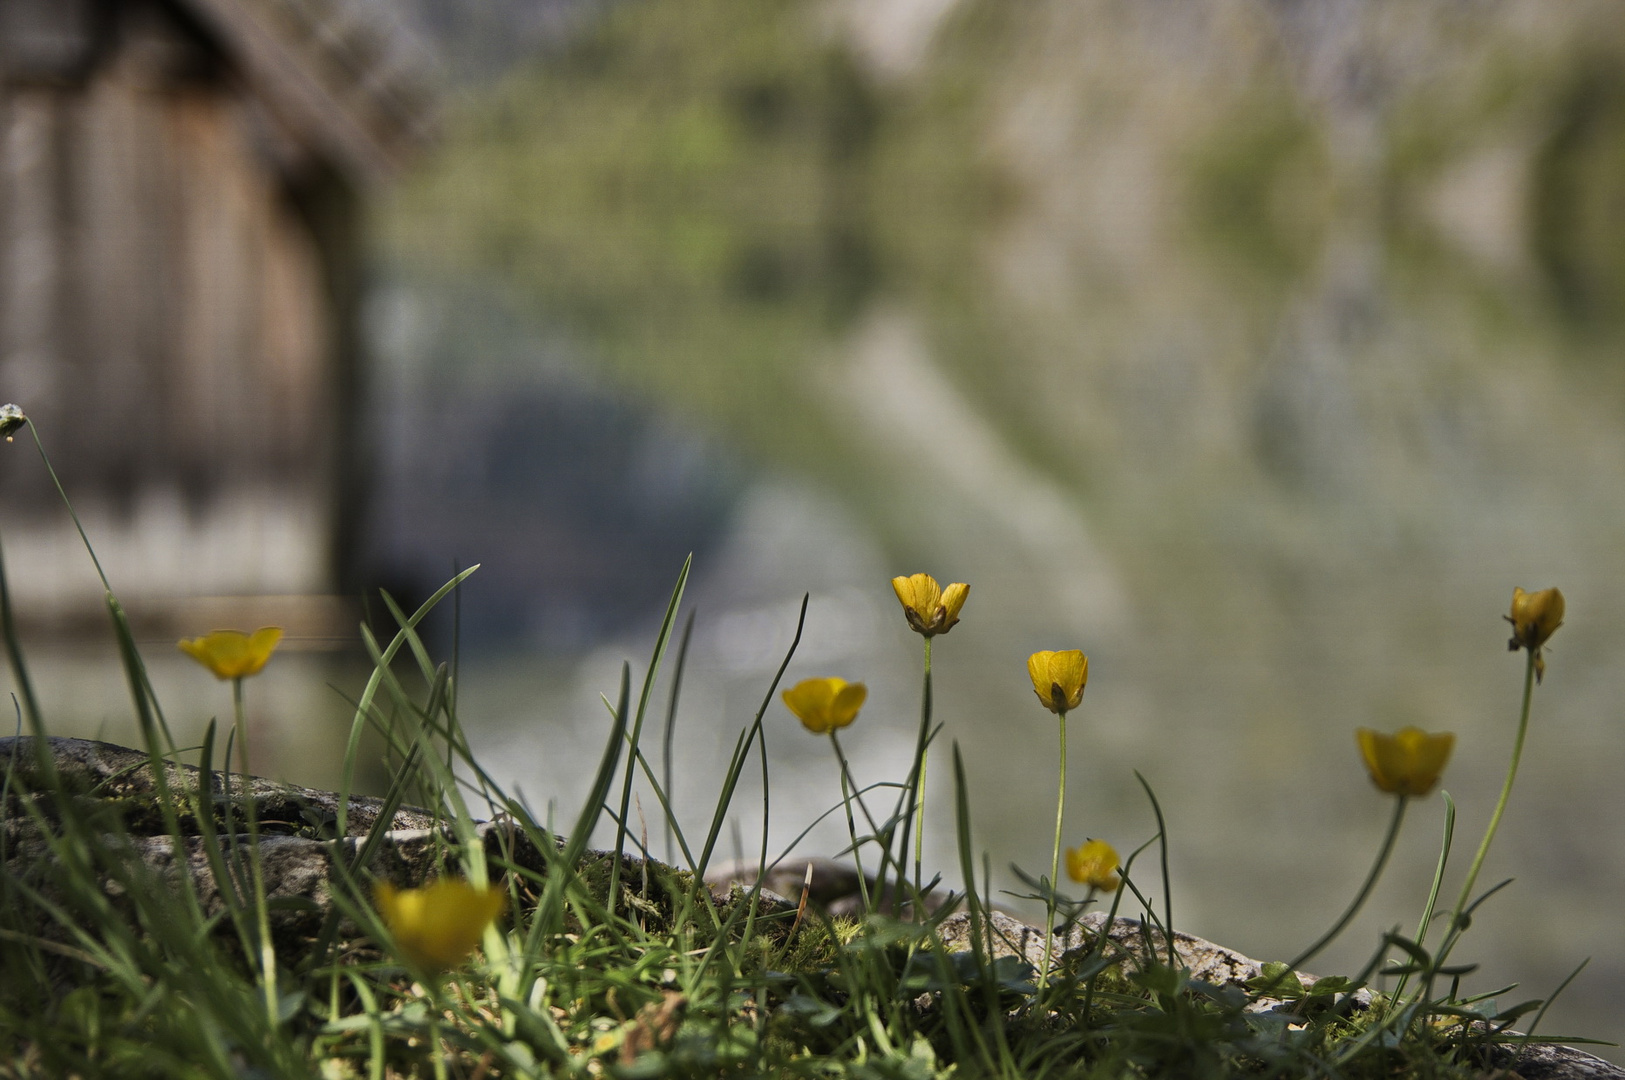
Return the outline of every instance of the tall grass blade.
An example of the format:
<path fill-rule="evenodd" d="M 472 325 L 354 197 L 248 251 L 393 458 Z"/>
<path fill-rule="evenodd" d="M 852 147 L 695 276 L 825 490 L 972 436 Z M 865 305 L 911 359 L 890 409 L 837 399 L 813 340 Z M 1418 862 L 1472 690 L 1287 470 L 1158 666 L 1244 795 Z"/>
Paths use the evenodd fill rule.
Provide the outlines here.
<path fill-rule="evenodd" d="M 608 908 L 599 904 L 580 884 L 579 867 L 591 836 L 608 807 L 608 799 L 616 774 L 630 719 L 630 666 L 623 663 L 621 684 L 610 735 L 593 784 L 572 832 L 561 851 L 553 834 L 540 835 L 527 811 L 515 816 L 547 864 L 547 875 L 525 939 L 523 955 L 531 958 L 539 954 L 543 937 L 563 931 L 565 903 L 573 902 L 588 910 L 596 923 L 607 927 L 611 917 Z M 522 811 L 522 807 L 510 804 L 510 811 Z"/>
<path fill-rule="evenodd" d="M 1158 827 L 1160 866 L 1164 899 L 1164 931 L 1171 968 L 1179 968 L 1174 936 L 1174 925 L 1172 917 L 1171 883 L 1166 825 L 1159 801 L 1150 785 L 1139 771 L 1135 769 L 1134 774 L 1144 790 L 1152 806 Z"/>
<path fill-rule="evenodd" d="M 773 694 L 798 647 L 803 633 L 807 609 L 811 593 L 803 595 L 794 638 L 771 683 L 751 726 L 741 733 L 721 786 L 712 821 L 696 872 L 697 877 L 703 877 L 715 848 L 750 748 L 761 730 L 764 715 L 771 702 Z"/>
<path fill-rule="evenodd" d="M 347 861 L 337 856 L 345 837 L 342 833 L 334 838 L 334 853 L 330 864 L 351 892 L 360 896 L 358 877 L 364 871 L 390 829 L 412 781 L 422 743 L 417 741 L 411 748 L 402 766 L 393 777 L 374 822 L 351 860 Z M 326 967 L 342 915 L 336 905 L 329 909 L 310 955 L 309 969 Z"/>
<path fill-rule="evenodd" d="M 361 737 L 375 696 L 383 680 L 383 668 L 387 667 L 406 640 L 404 633 L 398 632 L 388 647 L 382 650 L 379 663 L 375 668 L 357 704 L 343 760 L 343 769 L 338 797 L 336 828 L 339 835 L 347 835 L 347 816 L 349 795 L 352 790 Z M 476 563 L 455 576 L 427 599 L 407 621 L 414 629 L 441 600 L 480 568 L 480 564 Z"/>
<path fill-rule="evenodd" d="M 1448 791 L 1440 790 L 1446 809 L 1441 848 L 1428 896 L 1415 936 L 1415 941 L 1419 946 L 1425 943 L 1427 934 L 1432 922 L 1453 842 L 1453 833 L 1456 816 L 1456 805 Z M 1396 1001 L 1402 998 L 1411 976 L 1407 974 L 1400 978 L 1391 996 Z"/>
<path fill-rule="evenodd" d="M 685 560 L 664 615 L 653 654 L 643 681 L 631 734 L 631 751 L 624 769 L 624 780 L 619 804 L 614 861 L 611 868 L 610 887 L 610 910 L 615 911 L 622 859 L 624 853 L 633 782 L 636 772 L 636 756 L 651 693 L 669 640 L 692 563 L 692 553 Z"/>
<path fill-rule="evenodd" d="M 952 744 L 954 777 L 956 839 L 962 872 L 964 876 L 971 949 L 978 983 L 983 993 L 988 1026 L 992 1029 L 1005 1075 L 1013 1075 L 1013 1065 L 998 1000 L 999 987 L 993 975 L 991 951 L 984 937 L 988 923 L 985 906 L 978 890 L 970 828 L 970 806 L 967 779 L 959 743 L 956 739 Z M 971 1028 L 989 1074 L 996 1075 L 1000 1072 L 987 1047 L 979 1024 Z"/>
<path fill-rule="evenodd" d="M 253 954 L 252 932 L 244 920 L 245 911 L 238 879 L 229 869 L 216 827 L 213 782 L 214 747 L 217 735 L 217 722 L 211 718 L 206 728 L 200 758 L 199 782 L 196 790 L 197 812 L 195 816 L 202 839 L 202 849 L 214 877 L 220 900 L 236 931 L 245 956 Z M 228 805 L 226 812 L 229 821 L 234 812 Z"/>
<path fill-rule="evenodd" d="M 1572 982 L 1589 964 L 1591 958 L 1587 957 L 1566 977 L 1541 1004 L 1523 1037 L 1518 1053 L 1519 1058 L 1531 1043 L 1535 1036 L 1536 1032 L 1550 1007 Z M 1517 1064 L 1516 1057 L 1510 1067 L 1515 1068 Z"/>
<path fill-rule="evenodd" d="M 1441 795 L 1446 807 L 1445 819 L 1440 852 L 1427 901 L 1416 934 L 1416 941 L 1420 944 L 1425 942 L 1427 931 L 1431 923 L 1452 847 L 1453 833 L 1456 816 L 1456 805 L 1448 791 L 1441 791 Z"/>
<path fill-rule="evenodd" d="M 607 798 L 613 783 L 630 720 L 630 665 L 624 663 L 613 729 L 591 790 L 564 849 L 562 863 L 573 870 L 585 851 L 590 837 L 607 805 Z"/>
<path fill-rule="evenodd" d="M 22 706 L 31 733 L 43 744 L 45 732 L 43 718 L 22 651 L 6 576 L 3 552 L 0 552 L 0 634 L 4 635 L 7 658 L 15 681 L 22 698 Z"/>
<path fill-rule="evenodd" d="M 663 735 L 662 762 L 663 787 L 666 796 L 672 796 L 674 788 L 673 751 L 676 719 L 683 677 L 686 667 L 686 660 L 694 626 L 696 612 L 691 610 L 685 622 L 674 670 Z M 673 846 L 675 818 L 668 806 L 666 810 L 665 829 L 665 856 L 668 864 L 673 863 L 675 858 Z M 690 858 L 685 845 L 684 858 Z"/>
<path fill-rule="evenodd" d="M 635 753 L 639 767 L 657 800 L 666 819 L 668 843 L 675 842 L 688 868 L 693 871 L 695 865 L 693 856 L 681 827 L 676 822 L 674 809 L 668 792 L 664 785 L 656 779 L 650 764 L 639 748 Z M 665 860 L 668 865 L 675 865 L 675 858 L 669 855 Z"/>

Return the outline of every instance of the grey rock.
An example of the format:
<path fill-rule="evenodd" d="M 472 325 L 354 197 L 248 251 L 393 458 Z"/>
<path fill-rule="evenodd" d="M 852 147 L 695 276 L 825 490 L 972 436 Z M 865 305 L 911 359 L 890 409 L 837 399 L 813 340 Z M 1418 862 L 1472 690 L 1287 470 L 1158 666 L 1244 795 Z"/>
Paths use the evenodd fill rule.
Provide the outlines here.
<path fill-rule="evenodd" d="M 156 774 L 146 753 L 101 742 L 51 737 L 45 760 L 30 737 L 0 738 L 0 763 L 7 779 L 0 818 L 6 872 L 39 877 L 65 810 L 48 791 L 48 771 L 57 773 L 56 789 L 68 793 L 77 827 L 105 815 L 122 823 L 99 841 L 174 882 L 183 864 L 206 912 L 213 914 L 225 904 L 207 849 L 205 830 L 213 827 L 232 873 L 244 862 L 230 858 L 248 843 L 242 793 L 253 799 L 261 829 L 259 848 L 275 936 L 288 944 L 313 937 L 327 919 L 338 882 L 362 873 L 409 887 L 435 875 L 459 850 L 443 823 L 429 810 L 403 806 L 384 822 L 382 799 L 351 796 L 343 836 L 337 836 L 338 794 L 219 772 L 204 775 L 198 768 L 167 764 Z M 784 861 L 770 871 L 757 898 L 765 911 L 792 911 L 803 897 L 834 912 L 850 911 L 857 888 L 856 872 L 830 859 Z M 1055 958 L 1093 947 L 1135 966 L 1167 955 L 1167 937 L 1135 920 L 1090 912 L 1052 942 Z M 1533 1043 L 1517 1051 L 1505 1049 L 1496 1065 L 1506 1080 L 1625 1080 L 1625 1069 L 1570 1047 Z M 1193 935 L 1173 933 L 1174 955 L 1193 981 L 1239 988 L 1263 973 L 1261 962 Z M 544 852 L 512 821 L 498 819 L 475 827 L 491 863 L 544 877 L 557 852 Z M 995 910 L 986 914 L 982 932 L 994 956 L 1018 956 L 1038 968 L 1045 960 L 1045 930 Z M 632 904 L 652 879 L 681 883 L 684 874 L 662 864 L 625 856 L 621 876 Z M 738 902 L 754 877 L 754 866 L 721 867 L 707 882 L 719 903 Z M 972 949 L 972 922 L 961 910 L 940 923 L 940 941 L 954 953 Z M 183 835 L 169 836 L 159 792 L 170 791 Z M 212 798 L 213 820 L 206 825 L 192 796 L 205 789 Z M 1363 990 L 1347 996 L 1347 1008 L 1368 1008 L 1371 995 Z M 364 868 L 358 860 L 369 837 L 381 827 Z M 114 897 L 122 886 L 112 874 L 101 884 Z M 1290 1004 L 1265 998 L 1254 1009 L 1288 1008 Z M 613 858 L 608 852 L 587 852 L 583 864 Z M 53 928 L 44 925 L 23 930 L 51 937 Z M 1318 981 L 1314 975 L 1298 973 L 1305 987 Z"/>

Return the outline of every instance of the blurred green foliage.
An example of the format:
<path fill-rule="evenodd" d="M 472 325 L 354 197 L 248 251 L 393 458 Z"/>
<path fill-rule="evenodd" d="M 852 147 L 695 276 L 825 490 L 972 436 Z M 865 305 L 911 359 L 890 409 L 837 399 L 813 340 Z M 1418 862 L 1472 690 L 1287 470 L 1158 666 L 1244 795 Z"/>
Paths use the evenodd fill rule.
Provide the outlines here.
<path fill-rule="evenodd" d="M 849 52 L 815 24 L 815 8 L 801 0 L 650 0 L 616 6 L 602 22 L 555 57 L 514 74 L 487 97 L 467 103 L 437 164 L 405 193 L 386 223 L 394 248 L 422 273 L 490 273 L 514 285 L 539 318 L 561 322 L 589 341 L 628 392 L 700 416 L 767 451 L 793 457 L 827 436 L 799 418 L 813 413 L 803 369 L 811 347 L 842 333 L 877 294 L 914 288 L 917 278 L 962 294 L 970 291 L 976 230 L 997 202 L 997 183 L 978 155 L 970 113 L 979 95 L 962 82 L 901 97 L 883 95 L 858 71 Z"/>
<path fill-rule="evenodd" d="M 686 415 L 770 461 L 793 462 L 851 490 L 865 462 L 844 444 L 842 407 L 809 362 L 838 356 L 867 313 L 892 305 L 916 317 L 938 369 L 1020 455 L 1088 491 L 1076 444 L 1033 426 L 1033 398 L 1144 346 L 1132 338 L 1173 314 L 1208 328 L 1209 362 L 1239 374 L 1274 347 L 1292 308 L 1323 303 L 1331 243 L 1366 242 L 1382 252 L 1385 288 L 1396 304 L 1472 311 L 1479 330 L 1514 322 L 1553 349 L 1575 331 L 1609 342 L 1625 324 L 1625 39 L 1598 5 L 1580 5 L 1531 38 L 1514 13 L 1471 21 L 1443 5 L 1375 5 L 1366 40 L 1346 56 L 1337 37 L 1291 39 L 1286 15 L 1222 19 L 1210 4 L 1180 30 L 1210 36 L 1201 54 L 1146 13 L 1104 20 L 1105 5 L 959 3 L 937 32 L 926 62 L 904 79 L 874 76 L 829 7 L 806 0 L 635 0 L 614 4 L 567 43 L 459 105 L 438 159 L 410 183 L 383 218 L 392 259 L 418 279 L 479 277 L 503 283 L 533 316 L 577 336 L 624 392 Z M 1099 395 L 1136 375 L 1095 372 Z"/>

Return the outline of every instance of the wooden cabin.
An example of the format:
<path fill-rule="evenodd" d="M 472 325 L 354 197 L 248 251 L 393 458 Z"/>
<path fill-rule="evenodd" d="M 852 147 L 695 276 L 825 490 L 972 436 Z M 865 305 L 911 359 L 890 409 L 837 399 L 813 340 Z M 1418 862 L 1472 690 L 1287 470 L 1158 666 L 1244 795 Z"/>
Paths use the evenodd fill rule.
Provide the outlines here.
<path fill-rule="evenodd" d="M 308 622 L 313 635 L 346 587 L 346 557 L 358 512 L 361 464 L 354 423 L 361 366 L 358 300 L 363 207 L 368 192 L 395 173 L 425 139 L 431 115 L 425 54 L 382 4 L 365 0 L 0 0 L 0 401 L 17 402 L 33 420 L 122 600 L 137 619 L 183 632 L 234 619 Z M 0 449 L 0 534 L 15 604 L 26 623 L 66 628 L 102 618 L 100 585 L 26 431 Z"/>

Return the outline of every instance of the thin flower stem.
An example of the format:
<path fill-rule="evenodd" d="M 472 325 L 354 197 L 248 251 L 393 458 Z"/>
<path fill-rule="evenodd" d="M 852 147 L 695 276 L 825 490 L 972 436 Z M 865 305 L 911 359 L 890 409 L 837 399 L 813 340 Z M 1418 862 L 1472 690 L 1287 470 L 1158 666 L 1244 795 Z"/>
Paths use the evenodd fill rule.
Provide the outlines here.
<path fill-rule="evenodd" d="M 897 869 L 896 887 L 893 897 L 894 910 L 900 910 L 907 884 L 907 854 L 910 829 L 915 833 L 916 893 L 919 887 L 923 824 L 926 759 L 932 709 L 931 654 L 931 636 L 924 636 L 924 661 L 921 718 L 911 776 L 912 782 L 899 799 L 898 806 L 904 808 L 902 837 L 895 858 Z"/>
<path fill-rule="evenodd" d="M 245 798 L 249 837 L 249 859 L 259 941 L 260 961 L 263 974 L 263 987 L 270 1030 L 274 1031 L 279 1025 L 279 1000 L 275 951 L 270 931 L 262 861 L 259 843 L 259 826 L 256 799 L 249 773 L 249 750 L 242 676 L 232 679 L 234 714 L 243 791 Z"/>
<path fill-rule="evenodd" d="M 872 911 L 870 899 L 855 828 L 855 822 L 852 811 L 850 790 L 856 786 L 851 783 L 848 764 L 839 743 L 836 730 L 832 728 L 829 733 L 832 746 L 839 761 L 843 802 L 858 880 L 860 894 L 865 912 Z"/>
<path fill-rule="evenodd" d="M 926 796 L 926 775 L 928 752 L 927 738 L 929 729 L 932 703 L 931 682 L 931 637 L 925 636 L 924 641 L 924 686 L 922 712 L 922 737 L 919 748 L 919 766 L 916 789 L 914 853 L 915 883 L 915 893 L 919 893 L 922 887 L 923 824 Z"/>
<path fill-rule="evenodd" d="M 430 993 L 431 1008 L 429 1012 L 429 1044 L 432 1056 L 432 1067 L 435 1080 L 449 1080 L 449 1076 L 440 1020 L 446 1009 L 443 999 L 443 990 L 440 977 L 436 977 Z"/>
<path fill-rule="evenodd" d="M 1446 806 L 1445 820 L 1441 845 L 1441 851 L 1428 898 L 1419 921 L 1414 940 L 1418 947 L 1425 945 L 1433 917 L 1452 845 L 1455 816 L 1455 803 L 1447 791 L 1441 791 L 1441 796 Z M 1388 997 L 1391 1012 L 1398 1007 L 1397 1003 L 1402 1000 L 1410 979 L 1410 972 L 1400 977 L 1393 991 Z"/>
<path fill-rule="evenodd" d="M 1471 898 L 1472 890 L 1496 833 L 1507 805 L 1519 765 L 1530 713 L 1536 666 L 1536 651 L 1531 649 L 1528 656 L 1519 722 L 1508 770 L 1500 796 L 1485 834 L 1468 872 L 1454 909 L 1449 932 L 1440 959 L 1460 934 L 1460 924 Z"/>
<path fill-rule="evenodd" d="M 1064 803 L 1066 783 L 1066 710 L 1061 710 L 1057 713 L 1059 724 L 1059 779 L 1055 830 L 1049 888 L 1046 898 L 1045 950 L 1043 966 L 1040 971 L 1038 990 L 1041 995 L 1046 988 L 1052 958 L 1059 862 L 1064 815 Z"/>
<path fill-rule="evenodd" d="M 1466 929 L 1465 922 L 1473 888 L 1497 831 L 1509 799 L 1519 765 L 1531 709 L 1537 657 L 1535 651 L 1531 649 L 1527 660 L 1519 723 L 1505 781 L 1489 824 L 1464 881 L 1442 943 L 1433 959 L 1434 972 L 1442 966 Z M 1431 984 L 1433 972 L 1425 973 L 1412 1001 L 1419 1001 Z"/>
<path fill-rule="evenodd" d="M 1098 889 L 1091 884 L 1087 890 L 1084 900 L 1072 917 L 1068 920 L 1065 937 L 1070 940 L 1074 928 L 1081 917 L 1081 912 L 1094 902 Z M 1083 1024 L 1087 1027 L 1091 1013 L 1096 982 L 1099 973 L 1090 977 L 1086 985 L 1083 1007 L 1079 1015 L 1083 1018 Z M 1106 939 L 1113 919 L 1109 913 L 1098 934 L 1090 945 L 1086 962 L 1092 961 Z"/>
<path fill-rule="evenodd" d="M 1342 932 L 1352 920 L 1367 900 L 1394 848 L 1409 800 L 1407 796 L 1401 794 L 1396 797 L 1394 812 L 1377 858 L 1358 894 L 1348 908 L 1330 930 L 1287 965 L 1284 975 L 1297 970 L 1316 955 Z"/>
<path fill-rule="evenodd" d="M 113 590 L 82 525 L 62 484 L 53 467 L 41 441 L 36 423 L 30 418 L 29 427 L 43 462 L 70 516 L 89 555 L 106 592 L 111 594 Z"/>

